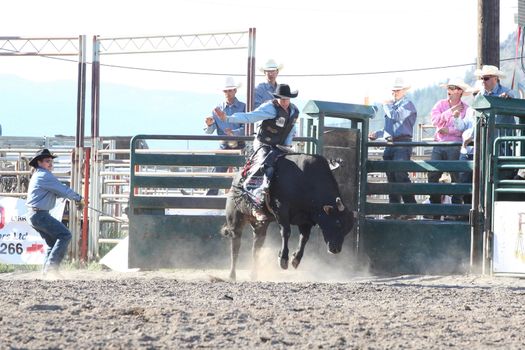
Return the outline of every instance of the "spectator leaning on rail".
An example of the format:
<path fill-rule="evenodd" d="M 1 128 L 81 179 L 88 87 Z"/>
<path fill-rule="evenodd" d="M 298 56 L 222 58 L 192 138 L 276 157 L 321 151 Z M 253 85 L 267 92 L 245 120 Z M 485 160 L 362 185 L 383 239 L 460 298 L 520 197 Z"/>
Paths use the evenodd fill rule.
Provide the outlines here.
<path fill-rule="evenodd" d="M 503 98 L 513 98 L 514 96 L 510 89 L 501 85 L 500 79 L 505 77 L 505 75 L 498 67 L 490 65 L 485 65 L 475 71 L 475 75 L 481 79 L 483 88 L 480 93 L 485 96 L 495 96 Z M 496 115 L 495 124 L 516 124 L 515 117 L 510 115 Z M 513 136 L 513 130 L 506 129 L 508 130 L 497 130 L 495 136 Z M 512 149 L 510 143 L 506 146 L 502 144 L 501 151 L 503 155 L 512 155 Z"/>
<path fill-rule="evenodd" d="M 369 133 L 368 137 L 372 140 L 380 139 L 384 139 L 389 142 L 412 142 L 413 130 L 417 117 L 417 112 L 413 103 L 405 96 L 410 86 L 404 82 L 403 78 L 396 78 L 392 88 L 392 95 L 393 99 L 386 101 L 383 106 L 384 110 L 385 125 L 383 129 Z M 412 150 L 412 146 L 403 146 L 401 147 L 385 147 L 383 155 L 383 160 L 391 160 L 398 161 L 411 159 Z M 387 172 L 387 180 L 391 183 L 409 183 L 411 182 L 407 172 Z M 389 203 L 401 203 L 401 195 L 397 194 L 389 194 Z M 416 203 L 415 195 L 409 194 L 402 196 L 404 203 Z M 412 215 L 399 216 L 397 215 L 390 215 L 385 218 L 397 218 L 412 219 L 416 217 Z"/>
<path fill-rule="evenodd" d="M 474 138 L 476 123 L 476 112 L 472 107 L 468 107 L 464 119 L 458 118 L 454 118 L 454 125 L 456 129 L 462 132 L 462 145 L 460 151 L 460 160 L 467 161 L 472 161 L 474 152 Z M 472 183 L 472 172 L 459 172 L 459 183 Z M 480 92 L 482 87 L 481 80 L 478 80 L 470 90 L 474 97 Z M 463 195 L 463 203 L 467 204 L 471 204 L 472 194 Z"/>
<path fill-rule="evenodd" d="M 504 78 L 505 74 L 501 71 L 500 71 L 498 67 L 490 65 L 484 65 L 482 68 L 475 71 L 475 75 L 481 79 L 483 87 L 480 92 L 483 96 L 495 96 L 503 98 L 513 98 L 514 96 L 512 91 L 508 88 L 501 85 L 500 78 Z M 499 115 L 496 118 L 496 123 L 515 123 L 515 116 Z"/>
<path fill-rule="evenodd" d="M 254 94 L 255 95 L 254 102 L 254 108 L 258 107 L 263 103 L 271 100 L 274 98 L 272 94 L 274 93 L 278 84 L 276 80 L 280 70 L 283 68 L 283 64 L 277 64 L 275 60 L 270 59 L 259 69 L 264 73 L 266 77 L 266 81 L 259 84 L 255 87 Z"/>
<path fill-rule="evenodd" d="M 461 100 L 462 97 L 471 93 L 471 87 L 459 78 L 449 80 L 447 84 L 441 85 L 447 89 L 448 98 L 438 101 L 431 110 L 431 115 L 432 123 L 436 129 L 434 140 L 438 142 L 462 142 L 462 130 L 456 129 L 455 118 L 464 119 L 469 106 Z M 432 150 L 431 160 L 459 160 L 461 145 L 457 146 L 434 146 Z M 443 172 L 428 172 L 428 183 L 438 183 Z M 430 203 L 441 203 L 441 198 L 440 194 L 430 195 Z M 454 195 L 452 198 L 452 203 L 461 204 L 461 196 Z M 458 174 L 454 172 L 450 174 L 453 183 L 458 182 Z"/>
<path fill-rule="evenodd" d="M 61 182 L 52 174 L 53 164 L 53 159 L 57 157 L 50 153 L 49 149 L 43 149 L 38 151 L 29 163 L 35 169 L 30 180 L 26 204 L 28 208 L 28 219 L 31 225 L 41 236 L 45 241 L 48 247 L 43 267 L 43 274 L 56 274 L 58 270 L 59 266 L 65 255 L 72 236 L 67 227 L 59 221 L 50 215 L 49 211 L 54 207 L 57 197 L 67 198 L 76 202 L 77 207 L 80 209 L 84 206 L 84 202 L 81 196 L 70 188 Z"/>
<path fill-rule="evenodd" d="M 246 104 L 240 101 L 236 98 L 237 88 L 239 88 L 241 84 L 235 82 L 233 77 L 227 77 L 222 88 L 225 98 L 226 99 L 213 110 L 212 115 L 205 118 L 205 133 L 212 134 L 215 132 L 219 135 L 244 136 L 245 132 L 244 124 L 227 122 L 220 119 L 217 114 L 217 110 L 221 111 L 228 116 L 238 112 L 246 112 Z M 245 141 L 223 141 L 220 145 L 220 149 L 244 149 L 245 145 Z M 228 167 L 220 166 L 214 168 L 214 172 L 222 173 L 227 172 Z M 218 195 L 218 189 L 209 189 L 206 194 L 209 195 Z"/>
<path fill-rule="evenodd" d="M 227 116 L 224 112 L 219 111 L 217 114 L 222 120 L 231 122 L 248 123 L 261 122 L 257 130 L 254 142 L 254 152 L 249 161 L 256 170 L 263 169 L 263 181 L 250 192 L 250 196 L 254 210 L 253 214 L 258 221 L 262 221 L 267 219 L 264 209 L 264 200 L 269 187 L 270 181 L 273 175 L 273 165 L 277 155 L 283 152 L 279 147 L 280 145 L 291 149 L 293 137 L 296 135 L 296 121 L 299 115 L 299 109 L 289 100 L 298 96 L 298 91 L 291 91 L 289 86 L 285 84 L 279 84 L 273 94 L 273 100 L 264 103 L 253 111 L 246 113 L 236 113 L 231 116 Z"/>

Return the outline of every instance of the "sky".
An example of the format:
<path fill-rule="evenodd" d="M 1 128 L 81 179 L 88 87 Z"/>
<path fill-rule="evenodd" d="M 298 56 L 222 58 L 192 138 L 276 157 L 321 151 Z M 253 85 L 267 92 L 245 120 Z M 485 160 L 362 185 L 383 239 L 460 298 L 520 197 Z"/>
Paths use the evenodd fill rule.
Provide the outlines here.
<path fill-rule="evenodd" d="M 150 0 L 146 1 L 96 0 L 85 1 L 65 0 L 16 0 L 2 5 L 2 35 L 26 37 L 57 37 L 87 35 L 88 49 L 88 61 L 91 61 L 91 42 L 93 34 L 105 37 L 171 35 L 244 31 L 256 27 L 256 66 L 260 67 L 270 57 L 284 65 L 278 80 L 298 90 L 300 98 L 354 103 L 381 101 L 390 96 L 390 87 L 396 76 L 403 76 L 415 89 L 439 83 L 456 76 L 463 77 L 466 67 L 399 73 L 378 73 L 410 69 L 425 68 L 474 63 L 477 55 L 477 0 L 451 0 L 429 1 L 413 0 L 323 1 L 301 0 L 274 1 L 234 0 Z M 222 51 L 102 56 L 101 63 L 115 65 L 175 71 L 210 72 L 219 75 L 192 75 L 133 70 L 101 66 L 102 84 L 114 83 L 144 88 L 218 93 L 218 99 L 222 98 L 221 87 L 225 74 L 243 75 L 246 71 L 247 49 Z M 34 57 L 0 57 L 0 74 L 11 74 L 35 81 L 76 80 L 78 66 L 73 62 Z M 500 0 L 500 41 L 504 40 L 518 28 L 513 19 L 517 9 L 517 0 Z M 240 87 L 238 96 L 245 101 L 246 87 Z M 263 77 L 258 75 L 255 82 L 263 81 Z M 237 76 L 241 82 L 245 82 L 245 76 Z M 332 76 L 311 76 L 331 73 Z M 355 73 L 376 73 L 351 75 Z"/>

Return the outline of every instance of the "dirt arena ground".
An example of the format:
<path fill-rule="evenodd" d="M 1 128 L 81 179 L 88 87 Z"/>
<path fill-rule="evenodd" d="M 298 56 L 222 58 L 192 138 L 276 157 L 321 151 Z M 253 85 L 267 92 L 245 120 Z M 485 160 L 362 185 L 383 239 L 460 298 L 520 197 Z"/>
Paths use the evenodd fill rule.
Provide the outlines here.
<path fill-rule="evenodd" d="M 0 349 L 137 349 L 217 348 L 338 349 L 432 349 L 455 348 L 484 349 L 522 349 L 525 345 L 525 280 L 507 277 L 455 276 L 401 276 L 395 277 L 353 276 L 344 280 L 332 281 L 328 278 L 315 280 L 302 271 L 283 271 L 257 282 L 248 281 L 248 271 L 241 270 L 238 282 L 226 281 L 227 270 L 169 270 L 122 273 L 103 271 L 74 270 L 65 272 L 62 279 L 45 280 L 36 272 L 0 273 Z"/>

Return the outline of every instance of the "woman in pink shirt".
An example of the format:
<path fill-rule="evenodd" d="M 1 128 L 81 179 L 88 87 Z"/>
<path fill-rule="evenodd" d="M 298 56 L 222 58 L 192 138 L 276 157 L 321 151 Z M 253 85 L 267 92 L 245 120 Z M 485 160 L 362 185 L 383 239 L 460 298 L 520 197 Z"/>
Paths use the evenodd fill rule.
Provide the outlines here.
<path fill-rule="evenodd" d="M 457 117 L 463 119 L 469 106 L 461 100 L 462 96 L 470 94 L 470 86 L 459 79 L 451 79 L 447 84 L 442 86 L 447 88 L 448 97 L 437 102 L 432 109 L 431 113 L 432 123 L 436 127 L 436 132 L 434 138 L 436 142 L 462 142 L 462 130 L 456 130 L 454 121 Z M 431 160 L 459 160 L 460 152 L 461 145 L 455 146 L 434 146 L 431 155 Z M 428 183 L 438 183 L 443 172 L 428 172 Z M 430 195 L 430 203 L 441 203 L 441 196 L 438 194 L 434 195 Z M 461 196 L 452 196 L 452 203 L 461 204 Z M 458 173 L 451 173 L 451 178 L 452 182 L 458 182 Z"/>

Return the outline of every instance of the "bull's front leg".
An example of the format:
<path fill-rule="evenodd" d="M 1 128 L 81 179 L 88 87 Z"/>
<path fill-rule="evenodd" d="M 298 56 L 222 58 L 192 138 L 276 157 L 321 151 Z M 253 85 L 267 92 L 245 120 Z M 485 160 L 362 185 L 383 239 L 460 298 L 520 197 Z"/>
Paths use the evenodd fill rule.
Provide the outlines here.
<path fill-rule="evenodd" d="M 250 276 L 252 280 L 256 280 L 258 276 L 259 260 L 259 256 L 260 250 L 264 244 L 266 236 L 267 228 L 269 224 L 269 220 L 259 224 L 252 224 L 253 232 L 252 258 L 253 265 L 251 272 L 251 276 Z"/>
<path fill-rule="evenodd" d="M 280 231 L 282 240 L 282 244 L 281 249 L 279 253 L 279 264 L 282 269 L 287 269 L 288 267 L 289 253 L 288 243 L 291 232 L 291 228 L 289 223 L 280 224 Z"/>
<path fill-rule="evenodd" d="M 310 235 L 312 225 L 304 224 L 306 225 L 299 225 L 299 229 L 300 233 L 298 250 L 291 255 L 293 256 L 292 263 L 292 267 L 297 268 L 300 263 L 303 256 L 305 247 Z"/>

